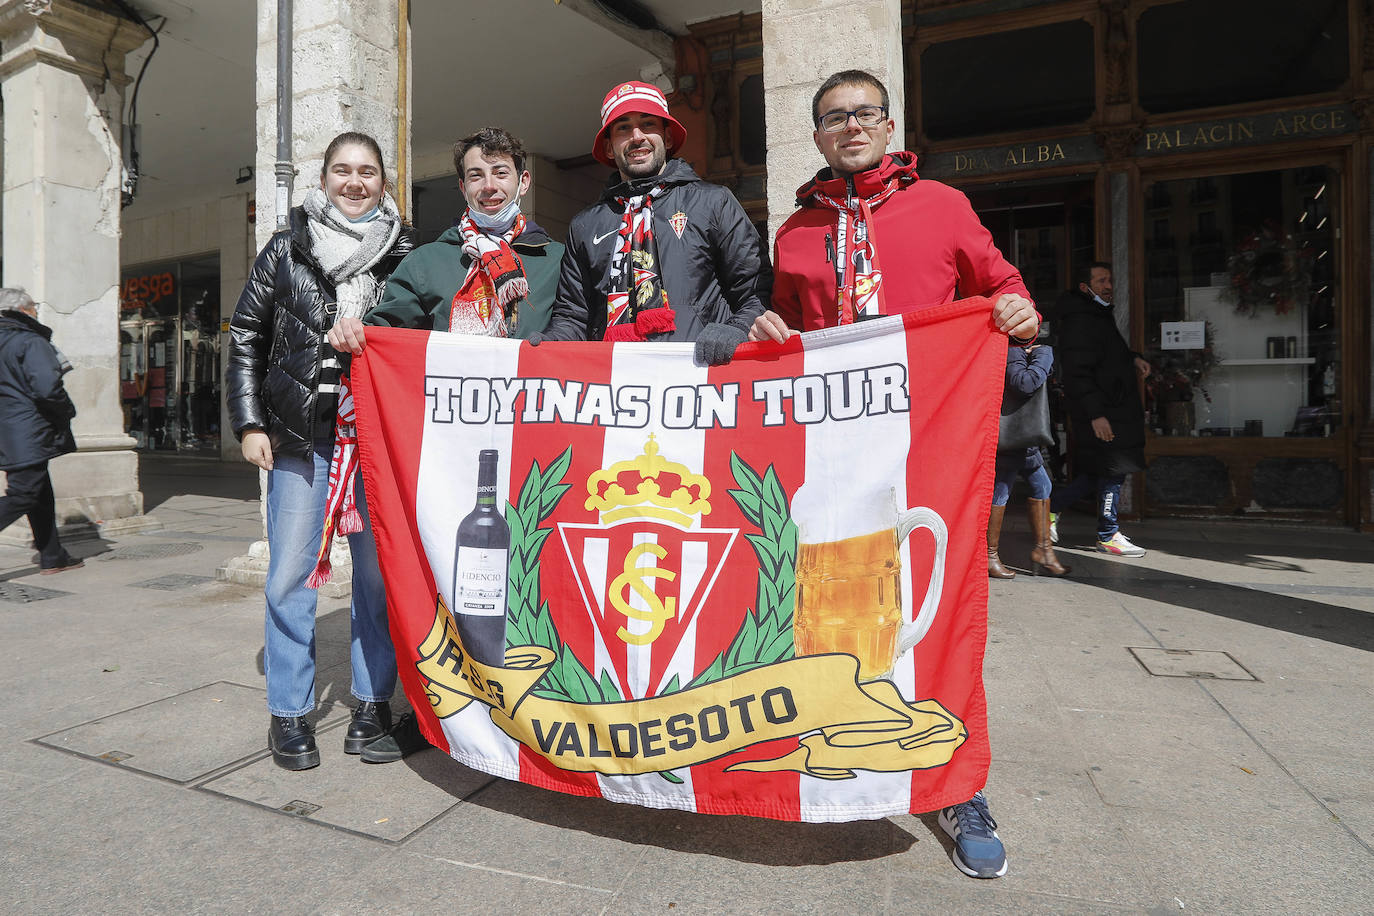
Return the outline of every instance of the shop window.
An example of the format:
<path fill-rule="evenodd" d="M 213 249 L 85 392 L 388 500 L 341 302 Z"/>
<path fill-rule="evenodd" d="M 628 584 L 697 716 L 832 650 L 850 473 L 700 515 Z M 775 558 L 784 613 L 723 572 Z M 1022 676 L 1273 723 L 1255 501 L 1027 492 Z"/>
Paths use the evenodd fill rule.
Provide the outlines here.
<path fill-rule="evenodd" d="M 1092 26 L 1087 21 L 1077 20 L 938 43 L 923 50 L 920 67 L 923 132 L 931 140 L 941 140 L 1085 122 L 1093 113 L 1095 101 Z M 1005 66 L 1007 61 L 1053 61 L 1053 66 Z"/>
<path fill-rule="evenodd" d="M 1337 433 L 1341 415 L 1339 391 L 1342 345 L 1339 333 L 1338 173 L 1325 165 L 1156 183 L 1146 191 L 1145 342 L 1154 371 L 1147 382 L 1147 411 L 1157 436 L 1268 437 L 1327 437 Z"/>
<path fill-rule="evenodd" d="M 221 362 L 220 271 L 218 254 L 124 270 L 120 290 L 120 391 L 125 430 L 141 448 L 218 454 L 220 446 Z"/>
<path fill-rule="evenodd" d="M 1349 66 L 1347 0 L 1188 0 L 1148 8 L 1141 13 L 1136 27 L 1140 105 L 1147 111 L 1161 113 L 1293 96 L 1338 89 L 1346 80 Z"/>
<path fill-rule="evenodd" d="M 975 192 L 970 198 L 980 219 L 989 230 L 998 249 L 1018 269 L 1033 299 L 1045 312 L 1068 286 L 1072 266 L 1091 261 L 1094 232 L 1094 213 L 1091 184 L 1082 181 L 1049 184 L 1028 188 Z"/>

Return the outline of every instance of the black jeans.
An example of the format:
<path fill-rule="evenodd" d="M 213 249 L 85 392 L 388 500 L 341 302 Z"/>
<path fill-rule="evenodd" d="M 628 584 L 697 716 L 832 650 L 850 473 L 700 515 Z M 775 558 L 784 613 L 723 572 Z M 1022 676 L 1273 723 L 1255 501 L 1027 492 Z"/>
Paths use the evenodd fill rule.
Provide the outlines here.
<path fill-rule="evenodd" d="M 5 495 L 0 498 L 0 531 L 27 514 L 35 544 L 40 554 L 40 566 L 45 569 L 64 566 L 67 556 L 59 541 L 55 514 L 54 493 L 48 470 L 47 461 L 35 465 L 12 469 L 7 472 L 7 487 Z"/>

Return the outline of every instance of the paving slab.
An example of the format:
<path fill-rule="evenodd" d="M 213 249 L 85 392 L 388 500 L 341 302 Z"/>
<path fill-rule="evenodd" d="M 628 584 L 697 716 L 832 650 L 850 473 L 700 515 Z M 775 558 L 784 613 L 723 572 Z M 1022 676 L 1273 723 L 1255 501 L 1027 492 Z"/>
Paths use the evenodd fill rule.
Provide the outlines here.
<path fill-rule="evenodd" d="M 1346 757 L 1338 759 L 1299 756 L 1286 758 L 1282 762 L 1283 767 L 1335 817 L 1367 846 L 1374 847 L 1374 781 L 1371 777 L 1368 758 Z"/>
<path fill-rule="evenodd" d="M 226 682 L 217 682 L 37 738 L 36 743 L 181 783 L 190 782 L 222 768 L 266 752 L 264 691 Z"/>
<path fill-rule="evenodd" d="M 1068 710 L 1100 710 L 1132 713 L 1142 717 L 1154 716 L 1165 710 L 1174 714 L 1208 714 L 1215 711 L 1215 702 L 1196 689 L 1195 682 L 1189 679 L 1153 677 L 1144 671 L 1123 644 L 1076 643 L 1070 645 L 1046 646 L 1041 650 L 1045 660 L 1045 682 L 1059 705 Z"/>
<path fill-rule="evenodd" d="M 1207 812 L 1139 810 L 1122 822 L 1131 845 L 1132 857 L 1164 900 L 1179 899 L 1182 912 L 1225 913 L 1267 913 L 1290 912 L 1342 914 L 1369 912 L 1369 888 L 1374 886 L 1374 858 L 1327 816 L 1313 810 L 1306 818 L 1258 816 L 1253 808 L 1245 816 L 1226 819 L 1224 828 Z"/>
<path fill-rule="evenodd" d="M 1352 759 L 1374 761 L 1374 690 L 1356 685 L 1337 685 L 1292 679 L 1252 686 L 1227 682 L 1208 682 L 1207 689 L 1226 709 L 1228 713 L 1266 748 L 1281 759 L 1296 757 L 1326 757 L 1338 760 Z"/>
<path fill-rule="evenodd" d="M 229 799 L 236 799 L 290 816 L 390 842 L 400 842 L 438 818 L 493 778 L 458 766 L 434 748 L 415 754 L 403 763 L 372 765 L 342 751 L 345 725 L 341 718 L 334 727 L 316 731 L 322 764 L 305 771 L 288 771 L 277 766 L 268 756 L 202 783 L 198 789 Z M 435 774 L 435 782 L 415 778 L 418 771 Z"/>
<path fill-rule="evenodd" d="M 1080 761 L 1069 751 L 1051 768 L 1042 763 L 994 761 L 986 793 L 997 828 L 1006 845 L 1009 863 L 1008 875 L 996 882 L 977 882 L 977 887 L 995 883 L 997 896 L 1007 892 L 1042 895 L 1068 905 L 1073 899 L 1109 910 L 1150 898 L 1150 885 L 1140 870 L 1132 867 L 1128 840 L 1119 826 L 1121 811 L 1105 806 Z M 946 888 L 946 893 L 961 896 L 965 882 L 952 866 L 924 875 L 925 882 Z M 953 844 L 936 825 L 935 819 L 923 816 L 919 820 L 928 822 L 947 857 Z"/>

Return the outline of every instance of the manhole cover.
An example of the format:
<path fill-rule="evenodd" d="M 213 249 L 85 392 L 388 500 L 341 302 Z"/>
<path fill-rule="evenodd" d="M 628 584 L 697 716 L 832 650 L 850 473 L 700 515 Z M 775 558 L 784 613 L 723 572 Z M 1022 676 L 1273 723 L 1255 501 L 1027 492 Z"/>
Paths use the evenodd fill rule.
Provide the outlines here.
<path fill-rule="evenodd" d="M 98 557 L 102 561 L 160 559 L 190 554 L 201 550 L 203 545 L 193 542 L 172 542 L 172 543 L 133 545 L 116 548 Z"/>
<path fill-rule="evenodd" d="M 72 593 L 63 591 L 44 588 L 39 586 L 6 581 L 0 583 L 0 600 L 16 603 L 28 603 L 68 595 Z"/>
<path fill-rule="evenodd" d="M 1225 651 L 1150 648 L 1146 647 L 1126 647 L 1148 673 L 1154 676 L 1255 681 L 1259 680 Z"/>
<path fill-rule="evenodd" d="M 132 587 L 161 590 L 178 590 L 212 581 L 212 577 L 199 575 L 183 574 L 169 574 L 138 583 L 134 583 Z"/>

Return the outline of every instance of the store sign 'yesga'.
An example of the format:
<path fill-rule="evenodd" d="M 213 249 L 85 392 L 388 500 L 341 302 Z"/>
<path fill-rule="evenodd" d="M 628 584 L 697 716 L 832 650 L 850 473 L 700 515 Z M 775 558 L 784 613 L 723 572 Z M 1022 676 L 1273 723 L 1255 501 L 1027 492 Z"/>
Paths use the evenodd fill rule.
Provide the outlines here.
<path fill-rule="evenodd" d="M 133 311 L 153 305 L 165 298 L 175 295 L 175 279 L 172 271 L 162 271 L 157 273 L 130 276 L 126 277 L 121 285 L 120 302 L 122 312 Z"/>

